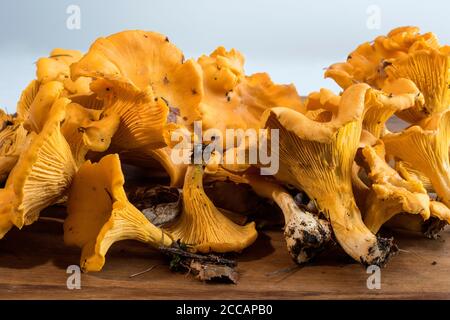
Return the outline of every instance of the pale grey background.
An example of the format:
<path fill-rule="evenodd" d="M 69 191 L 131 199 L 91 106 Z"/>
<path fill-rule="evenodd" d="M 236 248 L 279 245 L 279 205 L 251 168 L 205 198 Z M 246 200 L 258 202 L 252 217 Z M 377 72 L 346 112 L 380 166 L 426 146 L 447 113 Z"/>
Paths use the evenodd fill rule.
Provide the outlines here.
<path fill-rule="evenodd" d="M 417 25 L 424 31 L 434 31 L 440 38 L 442 43 L 449 43 L 448 14 L 450 10 L 450 0 L 403 0 L 399 1 L 377 0 L 305 1 L 283 0 L 228 0 L 224 1 L 210 0 L 54 0 L 0 0 L 0 106 L 13 113 L 21 91 L 34 76 L 35 72 L 34 62 L 38 57 L 47 55 L 52 48 L 59 47 L 86 50 L 95 38 L 127 29 L 141 29 L 157 31 L 166 35 L 185 52 L 186 57 L 194 57 L 210 52 L 219 45 L 239 49 L 247 58 L 246 72 L 267 71 L 277 83 L 295 83 L 300 94 L 304 95 L 323 86 L 337 90 L 337 86 L 330 80 L 323 80 L 323 68 L 334 62 L 341 61 L 361 42 L 372 39 L 379 34 L 384 34 L 394 27 L 405 25 Z M 67 8 L 71 3 L 81 7 L 81 30 L 70 30 L 66 28 Z M 381 28 L 377 30 L 367 28 L 366 23 L 368 18 L 367 9 L 371 5 L 377 5 L 381 10 Z"/>

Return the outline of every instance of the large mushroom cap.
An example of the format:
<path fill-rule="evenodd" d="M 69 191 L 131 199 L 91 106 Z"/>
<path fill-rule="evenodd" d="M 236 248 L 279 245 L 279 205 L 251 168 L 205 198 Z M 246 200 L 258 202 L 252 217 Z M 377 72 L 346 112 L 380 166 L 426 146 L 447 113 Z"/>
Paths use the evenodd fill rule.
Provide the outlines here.
<path fill-rule="evenodd" d="M 121 169 L 118 155 L 109 155 L 104 157 L 97 163 L 86 162 L 81 166 L 74 179 L 68 202 L 68 216 L 64 224 L 64 240 L 66 244 L 81 247 L 82 251 L 80 265 L 84 271 L 98 271 L 102 269 L 105 262 L 106 253 L 115 242 L 127 239 L 137 240 L 151 245 L 155 247 L 171 245 L 172 241 L 169 236 L 164 234 L 161 230 L 149 222 L 145 216 L 129 202 L 123 189 L 124 179 Z"/>
<path fill-rule="evenodd" d="M 411 123 L 415 123 L 425 118 L 430 115 L 444 111 L 450 107 L 450 92 L 449 83 L 450 75 L 449 71 L 450 65 L 450 52 L 449 47 L 444 47 L 439 49 L 429 48 L 414 51 L 406 56 L 393 60 L 390 65 L 385 68 L 388 79 L 393 79 L 406 78 L 412 80 L 423 95 L 425 100 L 425 103 L 414 108 L 408 109 L 397 113 L 398 116 Z"/>
<path fill-rule="evenodd" d="M 202 120 L 204 128 L 216 128 L 224 134 L 224 129 L 239 129 L 258 128 L 261 115 L 267 108 L 282 106 L 302 111 L 303 105 L 294 85 L 281 85 L 273 83 L 267 73 L 257 73 L 247 77 L 244 72 L 244 57 L 240 52 L 234 49 L 228 51 L 223 47 L 219 47 L 208 56 L 204 55 L 197 59 L 203 70 L 204 95 L 201 105 Z"/>
<path fill-rule="evenodd" d="M 171 108 L 178 111 L 180 118 L 186 123 L 191 123 L 199 118 L 198 106 L 202 98 L 203 92 L 201 71 L 198 65 L 192 60 L 185 61 L 182 53 L 176 46 L 169 42 L 168 38 L 158 33 L 134 30 L 117 33 L 105 38 L 100 38 L 95 41 L 88 52 L 79 62 L 72 65 L 71 69 L 73 78 L 84 76 L 93 77 L 106 80 L 115 86 L 119 84 L 133 91 L 145 92 L 150 89 L 152 98 L 163 100 Z"/>
<path fill-rule="evenodd" d="M 336 81 L 338 85 L 345 89 L 356 83 L 366 83 L 378 89 L 381 89 L 386 79 L 384 68 L 391 64 L 390 59 L 394 59 L 406 56 L 409 52 L 419 48 L 425 47 L 438 48 L 439 44 L 435 35 L 431 33 L 420 34 L 418 27 L 401 27 L 393 30 L 386 36 L 379 36 L 372 42 L 366 42 L 357 47 L 354 51 L 349 54 L 346 62 L 338 63 L 332 65 L 325 71 L 325 77 L 329 77 Z"/>
<path fill-rule="evenodd" d="M 32 223 L 38 219 L 40 211 L 56 202 L 63 196 L 70 186 L 76 167 L 69 145 L 61 132 L 60 126 L 65 116 L 65 107 L 69 101 L 65 98 L 61 98 L 54 103 L 46 122 L 39 134 L 34 133 L 30 134 L 31 141 L 28 148 L 21 154 L 17 163 L 7 179 L 5 188 L 0 190 L 1 211 L 0 216 L 8 217 L 5 221 L 6 227 L 0 227 L 3 230 L 9 230 L 13 223 L 19 228 Z M 0 236 L 4 237 L 4 231 Z"/>

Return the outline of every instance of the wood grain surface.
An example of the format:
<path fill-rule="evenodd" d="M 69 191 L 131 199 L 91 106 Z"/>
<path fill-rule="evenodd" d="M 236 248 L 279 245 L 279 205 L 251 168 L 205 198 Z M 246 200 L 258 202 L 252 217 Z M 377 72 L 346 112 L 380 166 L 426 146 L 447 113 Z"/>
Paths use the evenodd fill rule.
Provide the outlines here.
<path fill-rule="evenodd" d="M 281 231 L 271 231 L 261 234 L 256 243 L 238 257 L 241 279 L 237 285 L 200 282 L 189 275 L 169 271 L 167 260 L 157 252 L 139 243 L 126 241 L 112 246 L 103 272 L 82 274 L 80 290 L 68 290 L 66 284 L 67 279 L 66 268 L 79 262 L 79 250 L 63 245 L 61 223 L 52 221 L 40 221 L 22 231 L 12 230 L 0 244 L 0 299 L 238 299 L 345 299 L 349 298 L 388 299 L 450 299 L 450 230 L 445 231 L 441 240 L 429 240 L 418 235 L 406 234 L 395 235 L 401 250 L 381 272 L 381 289 L 368 290 L 366 283 L 369 275 L 363 267 L 353 262 L 337 249 L 321 256 L 313 264 L 299 268 L 288 257 Z M 152 271 L 132 278 L 129 276 L 156 265 Z"/>

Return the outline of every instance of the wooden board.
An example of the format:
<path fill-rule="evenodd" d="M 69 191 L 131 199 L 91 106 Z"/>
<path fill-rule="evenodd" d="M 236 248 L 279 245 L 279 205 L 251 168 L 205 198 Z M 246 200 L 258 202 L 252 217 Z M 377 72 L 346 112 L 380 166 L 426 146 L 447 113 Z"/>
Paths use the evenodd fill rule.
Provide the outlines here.
<path fill-rule="evenodd" d="M 158 253 L 137 242 L 121 242 L 112 247 L 103 272 L 83 274 L 81 280 L 81 290 L 68 290 L 66 286 L 66 268 L 79 261 L 79 249 L 64 247 L 61 222 L 41 221 L 23 231 L 13 230 L 0 243 L 0 299 L 227 299 L 318 299 L 339 298 L 400 299 L 406 298 L 435 299 L 450 299 L 450 230 L 445 231 L 441 240 L 429 240 L 416 235 L 397 235 L 397 242 L 402 250 L 381 272 L 381 290 L 368 290 L 366 283 L 369 275 L 363 267 L 353 262 L 337 250 L 320 257 L 313 264 L 300 268 L 296 267 L 287 254 L 281 231 L 271 231 L 261 234 L 257 242 L 239 257 L 240 282 L 236 285 L 203 283 L 188 275 L 169 272 L 166 259 Z M 134 274 L 156 265 L 155 269 L 140 276 L 129 278 Z"/>

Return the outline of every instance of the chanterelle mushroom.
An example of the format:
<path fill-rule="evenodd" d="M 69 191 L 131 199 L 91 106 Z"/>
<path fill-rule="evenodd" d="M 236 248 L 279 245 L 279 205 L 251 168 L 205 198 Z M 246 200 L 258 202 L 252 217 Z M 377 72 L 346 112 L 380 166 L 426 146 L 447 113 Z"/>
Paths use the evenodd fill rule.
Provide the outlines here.
<path fill-rule="evenodd" d="M 364 264 L 375 264 L 382 265 L 389 258 L 392 248 L 392 241 L 376 237 L 363 223 L 360 211 L 356 205 L 352 190 L 351 177 L 352 164 L 360 139 L 365 96 L 369 86 L 360 84 L 349 87 L 342 95 L 337 115 L 330 122 L 316 122 L 302 114 L 286 108 L 274 108 L 265 112 L 262 119 L 263 128 L 279 129 L 279 172 L 275 175 L 279 180 L 290 184 L 307 193 L 309 197 L 315 201 L 318 207 L 330 220 L 336 239 L 347 253 L 356 260 Z"/>
<path fill-rule="evenodd" d="M 441 201 L 448 206 L 450 206 L 450 174 L 449 170 L 450 166 L 449 157 L 450 135 L 450 109 L 442 113 L 435 114 L 431 117 L 424 120 L 417 125 L 414 125 L 401 132 L 385 135 L 382 139 L 385 144 L 387 153 L 407 162 L 414 168 L 426 175 L 430 180 L 433 187 Z"/>
<path fill-rule="evenodd" d="M 276 183 L 265 179 L 261 176 L 251 175 L 245 175 L 249 184 L 258 195 L 272 200 L 279 206 L 283 213 L 285 221 L 284 234 L 288 251 L 295 262 L 301 264 L 309 261 L 315 256 L 326 248 L 332 241 L 332 231 L 329 221 L 322 219 L 303 208 L 299 208 L 294 199 L 283 187 Z"/>
<path fill-rule="evenodd" d="M 53 50 L 52 51 L 49 57 L 40 58 L 36 64 L 37 68 L 36 72 L 37 80 L 40 84 L 44 84 L 50 81 L 57 81 L 62 83 L 65 90 L 64 95 L 67 96 L 75 94 L 80 95 L 85 95 L 90 93 L 90 89 L 89 86 L 92 78 L 87 77 L 81 77 L 75 80 L 71 80 L 70 67 L 71 65 L 81 59 L 83 55 L 80 51 L 63 49 L 58 48 Z"/>
<path fill-rule="evenodd" d="M 119 156 L 114 154 L 103 157 L 98 163 L 85 162 L 76 174 L 70 191 L 68 203 L 68 216 L 64 223 L 64 240 L 66 244 L 78 246 L 82 249 L 80 264 L 83 271 L 100 271 L 105 264 L 105 256 L 110 247 L 117 241 L 129 239 L 137 240 L 155 247 L 172 245 L 172 239 L 160 229 L 150 223 L 144 215 L 128 201 L 123 186 L 125 181 L 121 170 Z"/>
<path fill-rule="evenodd" d="M 64 122 L 61 126 L 61 130 L 63 134 L 70 146 L 77 165 L 79 166 L 85 161 L 85 157 L 88 151 L 104 152 L 110 146 L 111 140 L 119 125 L 119 117 L 114 113 L 105 116 L 101 110 L 88 109 L 76 103 L 68 103 L 66 107 L 66 114 Z"/>
<path fill-rule="evenodd" d="M 255 240 L 257 236 L 254 221 L 244 226 L 237 225 L 226 217 L 218 210 L 207 196 L 203 188 L 203 170 L 202 165 L 197 165 L 193 164 L 188 167 L 185 178 L 183 189 L 183 209 L 181 215 L 174 222 L 163 227 L 173 238 L 193 247 L 194 250 L 204 253 L 211 252 L 225 252 L 240 251 L 251 245 Z"/>
<path fill-rule="evenodd" d="M 234 49 L 228 51 L 223 47 L 219 47 L 208 56 L 202 56 L 197 60 L 203 70 L 204 96 L 200 106 L 202 115 L 203 127 L 208 128 L 214 128 L 223 132 L 227 128 L 238 129 L 258 128 L 260 117 L 266 108 L 281 106 L 292 108 L 299 111 L 303 110 L 301 99 L 293 85 L 282 85 L 274 84 L 267 73 L 257 73 L 247 77 L 243 70 L 244 58 L 240 52 Z"/>
<path fill-rule="evenodd" d="M 361 154 L 368 176 L 372 183 L 370 187 L 371 189 L 366 200 L 366 206 L 364 214 L 364 223 L 375 235 L 385 222 L 391 219 L 394 215 L 402 213 L 417 214 L 421 215 L 425 221 L 430 217 L 430 200 L 428 195 L 421 182 L 413 177 L 404 178 L 394 169 L 387 164 L 384 159 L 385 155 L 383 142 L 379 141 L 375 146 L 365 146 L 362 150 Z"/>
<path fill-rule="evenodd" d="M 17 163 L 7 179 L 5 188 L 0 190 L 0 239 L 14 225 L 21 228 L 32 223 L 38 219 L 40 211 L 56 202 L 63 196 L 70 186 L 76 167 L 69 145 L 61 132 L 60 126 L 65 116 L 65 108 L 68 102 L 67 98 L 61 98 L 54 103 L 47 120 L 39 134 L 34 133 L 30 134 L 31 141 L 28 148 L 21 154 Z"/>
<path fill-rule="evenodd" d="M 395 113 L 401 111 L 424 104 L 424 97 L 412 81 L 404 78 L 400 78 L 394 80 L 385 82 L 381 91 L 373 88 L 366 91 L 365 105 L 363 116 L 362 128 L 370 133 L 378 139 L 386 132 L 385 124 Z M 320 92 L 314 92 L 308 95 L 305 106 L 308 111 L 306 114 L 310 119 L 321 122 L 328 122 L 338 110 L 341 97 L 334 94 L 329 90 L 321 88 Z"/>
<path fill-rule="evenodd" d="M 401 78 L 406 78 L 412 80 L 423 95 L 426 103 L 396 113 L 402 119 L 411 123 L 415 123 L 423 119 L 432 114 L 442 112 L 448 109 L 450 105 L 450 92 L 449 83 L 450 75 L 449 71 L 450 67 L 450 46 L 444 46 L 446 47 L 436 48 L 429 47 L 416 50 L 405 56 L 393 60 L 385 69 L 388 80 L 393 80 Z"/>
<path fill-rule="evenodd" d="M 356 83 L 366 83 L 378 89 L 382 88 L 386 77 L 384 68 L 391 63 L 389 59 L 398 58 L 406 55 L 415 48 L 428 47 L 438 48 L 439 44 L 435 35 L 431 33 L 420 34 L 418 27 L 400 27 L 390 31 L 387 36 L 379 36 L 372 42 L 366 42 L 362 44 L 355 50 L 349 54 L 346 62 L 333 64 L 329 67 L 325 73 L 325 77 L 330 77 L 338 83 L 344 89 Z"/>
<path fill-rule="evenodd" d="M 131 149 L 153 144 L 154 148 L 164 147 L 164 141 L 162 137 L 162 130 L 168 119 L 169 109 L 186 123 L 191 123 L 200 118 L 198 106 L 202 98 L 203 93 L 201 69 L 195 61 L 191 60 L 184 61 L 182 52 L 169 41 L 167 37 L 157 33 L 134 30 L 121 32 L 107 37 L 97 39 L 91 47 L 88 53 L 78 62 L 72 65 L 71 70 L 73 79 L 83 76 L 94 77 L 98 79 L 91 85 L 91 89 L 104 101 L 105 112 L 114 112 L 120 115 L 121 123 L 117 132 L 113 139 L 113 145 L 125 149 Z"/>
<path fill-rule="evenodd" d="M 64 89 L 63 85 L 59 82 L 55 81 L 51 81 L 39 86 L 39 89 L 29 105 L 25 107 L 25 102 L 22 106 L 19 101 L 18 112 L 18 118 L 24 121 L 24 126 L 28 131 L 32 131 L 38 133 L 41 131 L 48 118 L 53 105 L 60 97 Z M 27 92 L 25 92 L 20 101 L 31 101 L 30 97 L 27 98 Z M 35 90 L 30 87 L 25 90 Z"/>
<path fill-rule="evenodd" d="M 22 123 L 13 119 L 11 120 L 6 120 L 4 127 L 0 132 L 0 182 L 5 181 L 8 175 L 17 162 L 19 157 L 23 150 L 27 149 L 27 131 L 23 127 Z"/>

